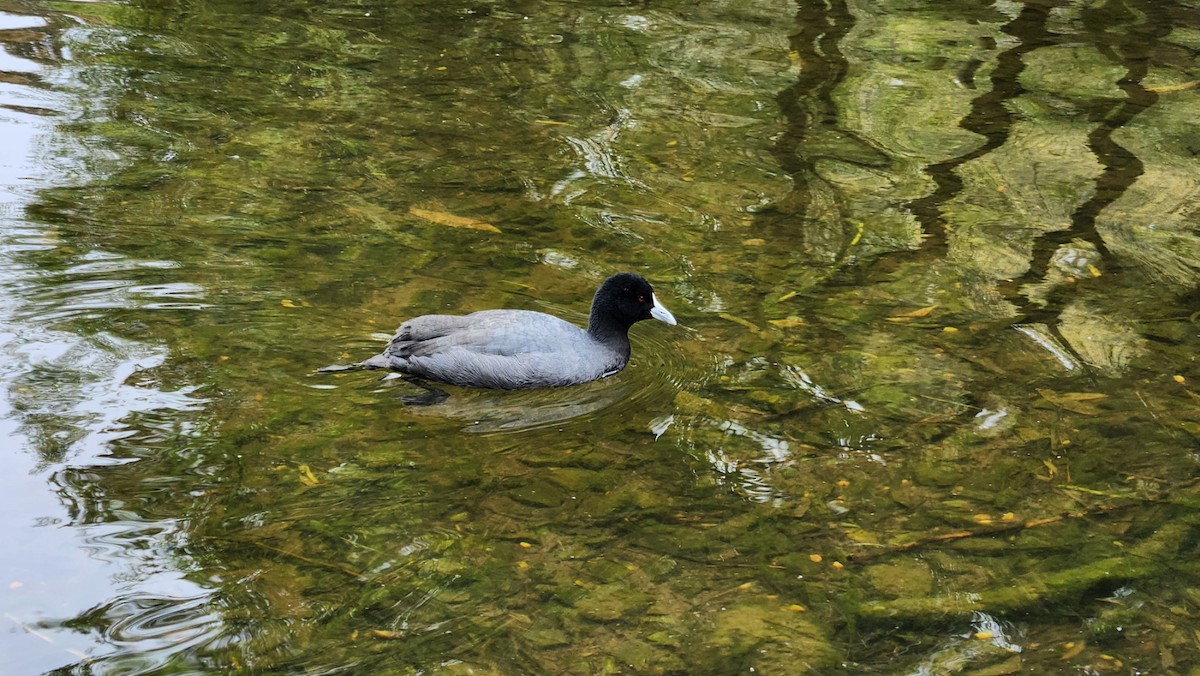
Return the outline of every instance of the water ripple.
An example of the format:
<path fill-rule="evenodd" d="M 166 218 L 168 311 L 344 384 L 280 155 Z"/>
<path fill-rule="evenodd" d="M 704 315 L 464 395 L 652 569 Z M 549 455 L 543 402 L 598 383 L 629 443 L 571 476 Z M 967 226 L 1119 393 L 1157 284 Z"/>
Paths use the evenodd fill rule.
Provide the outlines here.
<path fill-rule="evenodd" d="M 214 635 L 220 626 L 219 618 L 209 607 L 209 596 L 203 595 L 188 598 L 162 597 L 144 594 L 134 594 L 118 598 L 105 609 L 104 616 L 112 622 L 105 636 L 114 643 L 130 645 L 151 642 L 177 650 L 203 641 L 206 637 Z M 148 646 L 141 646 L 138 652 L 145 654 L 153 650 Z"/>
<path fill-rule="evenodd" d="M 223 624 L 209 594 L 180 595 L 134 592 L 118 595 L 108 602 L 89 611 L 80 618 L 92 625 L 105 627 L 101 638 L 107 647 L 97 656 L 86 658 L 74 667 L 86 669 L 86 673 L 121 673 L 132 674 L 155 673 L 196 648 L 211 643 L 219 637 Z M 55 623 L 45 623 L 46 628 L 56 628 Z"/>
<path fill-rule="evenodd" d="M 185 524 L 175 519 L 156 520 L 138 512 L 157 497 L 154 490 L 135 500 L 115 497 L 103 474 L 143 453 L 187 454 L 196 435 L 193 415 L 206 404 L 190 385 L 164 384 L 152 372 L 166 364 L 168 349 L 90 326 L 86 333 L 67 331 L 55 324 L 64 316 L 97 315 L 97 310 L 197 306 L 204 289 L 169 277 L 176 262 L 134 259 L 67 242 L 62 230 L 36 219 L 32 192 L 46 185 L 93 178 L 84 159 L 88 152 L 52 127 L 65 110 L 77 115 L 81 104 L 65 92 L 79 84 L 62 64 L 58 28 L 44 18 L 0 12 L 0 132 L 5 146 L 0 158 L 0 393 L 0 434 L 8 443 L 0 459 L 0 492 L 14 497 L 4 511 L 4 536 L 23 544 L 0 556 L 0 569 L 5 569 L 7 630 L 0 636 L 0 650 L 13 673 L 42 673 L 74 661 L 73 670 L 90 673 L 138 673 L 154 671 L 211 636 L 221 625 L 212 609 L 210 591 L 182 577 L 178 543 Z"/>
<path fill-rule="evenodd" d="M 21 314 L 26 319 L 56 320 L 113 309 L 202 309 L 210 306 L 200 300 L 205 297 L 205 288 L 191 282 L 161 281 L 147 283 L 138 279 L 110 275 L 121 273 L 149 274 L 178 267 L 175 262 L 156 260 L 138 260 L 96 255 L 103 260 L 85 261 L 53 275 L 43 275 L 43 283 L 29 289 L 26 295 L 28 305 Z"/>

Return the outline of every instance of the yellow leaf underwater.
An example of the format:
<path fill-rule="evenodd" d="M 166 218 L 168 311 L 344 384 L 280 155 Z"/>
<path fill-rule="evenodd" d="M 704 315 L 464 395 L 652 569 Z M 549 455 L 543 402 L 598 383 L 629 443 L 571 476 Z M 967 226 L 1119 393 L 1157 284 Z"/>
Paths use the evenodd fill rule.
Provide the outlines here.
<path fill-rule="evenodd" d="M 780 328 L 794 328 L 803 325 L 804 323 L 803 319 L 795 316 L 790 316 L 784 319 L 768 320 L 770 324 Z"/>
<path fill-rule="evenodd" d="M 740 325 L 756 333 L 760 333 L 761 329 L 751 322 L 740 317 L 722 312 L 717 315 L 723 319 Z"/>
<path fill-rule="evenodd" d="M 1200 81 L 1189 81 L 1189 82 L 1170 85 L 1164 85 L 1148 87 L 1147 86 L 1146 91 L 1156 93 L 1166 93 L 1182 91 L 1193 88 L 1200 84 Z"/>
<path fill-rule="evenodd" d="M 894 317 L 915 318 L 921 318 L 926 317 L 933 313 L 937 306 L 936 305 L 932 305 L 908 312 L 893 315 Z"/>
<path fill-rule="evenodd" d="M 1048 389 L 1038 389 L 1037 392 L 1047 401 L 1056 406 L 1066 410 L 1084 415 L 1096 415 L 1100 413 L 1100 409 L 1090 402 L 1100 401 L 1108 398 L 1108 395 L 1097 393 L 1066 393 L 1060 394 Z"/>
<path fill-rule="evenodd" d="M 1060 657 L 1061 660 L 1069 660 L 1081 654 L 1086 647 L 1086 642 L 1082 641 L 1077 642 L 1069 642 L 1064 645 L 1064 650 Z"/>
<path fill-rule="evenodd" d="M 444 226 L 477 230 L 495 233 L 502 233 L 498 228 L 484 221 L 469 217 L 460 216 L 446 212 L 424 209 L 416 207 L 409 207 L 409 214 L 421 219 Z"/>
<path fill-rule="evenodd" d="M 309 465 L 300 465 L 299 470 L 299 479 L 301 483 L 307 486 L 313 486 L 318 485 L 319 481 L 308 466 Z"/>

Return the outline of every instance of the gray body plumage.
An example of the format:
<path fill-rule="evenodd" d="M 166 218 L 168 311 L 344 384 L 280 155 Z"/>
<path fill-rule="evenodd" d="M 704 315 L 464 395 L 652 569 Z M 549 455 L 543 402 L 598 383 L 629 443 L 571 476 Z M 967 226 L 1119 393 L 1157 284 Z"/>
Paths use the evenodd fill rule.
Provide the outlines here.
<path fill-rule="evenodd" d="M 414 318 L 401 325 L 383 353 L 361 363 L 364 367 L 385 368 L 438 381 L 483 388 L 516 389 L 570 385 L 594 380 L 620 371 L 629 362 L 630 344 L 625 335 L 601 343 L 580 327 L 547 314 L 521 310 L 488 310 L 461 316 L 429 315 Z"/>

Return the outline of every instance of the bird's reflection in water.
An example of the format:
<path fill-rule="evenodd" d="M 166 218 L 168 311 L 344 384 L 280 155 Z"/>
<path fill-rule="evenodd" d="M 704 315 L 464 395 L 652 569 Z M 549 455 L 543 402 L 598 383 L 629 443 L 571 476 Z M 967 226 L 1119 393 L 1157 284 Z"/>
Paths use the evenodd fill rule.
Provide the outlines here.
<path fill-rule="evenodd" d="M 388 382 L 406 390 L 401 399 L 413 414 L 435 416 L 469 421 L 462 431 L 473 433 L 501 433 L 527 430 L 567 423 L 586 423 L 591 415 L 613 406 L 635 408 L 638 404 L 637 383 L 631 380 L 605 379 L 575 386 L 529 390 L 487 390 L 455 387 L 397 375 L 388 377 Z"/>

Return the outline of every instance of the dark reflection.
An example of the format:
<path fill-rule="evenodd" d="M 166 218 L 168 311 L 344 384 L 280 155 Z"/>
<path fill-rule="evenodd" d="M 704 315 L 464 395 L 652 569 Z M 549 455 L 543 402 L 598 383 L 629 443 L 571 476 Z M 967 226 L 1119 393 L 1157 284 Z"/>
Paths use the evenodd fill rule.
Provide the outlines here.
<path fill-rule="evenodd" d="M 1071 214 L 1071 227 L 1045 233 L 1034 242 L 1029 269 L 1025 274 L 1001 286 L 1007 296 L 1022 307 L 1023 321 L 1054 323 L 1065 305 L 1079 295 L 1079 287 L 1062 286 L 1041 302 L 1022 299 L 1020 295 L 1026 285 L 1038 283 L 1044 279 L 1057 252 L 1078 238 L 1092 245 L 1106 262 L 1107 284 L 1113 283 L 1111 277 L 1120 276 L 1122 268 L 1120 259 L 1113 256 L 1096 226 L 1097 217 L 1106 208 L 1122 197 L 1126 191 L 1143 173 L 1143 163 L 1139 158 L 1113 140 L 1113 134 L 1155 103 L 1158 96 L 1141 85 L 1151 69 L 1154 55 L 1162 50 L 1161 42 L 1173 29 L 1161 3 L 1140 2 L 1133 5 L 1122 0 L 1109 2 L 1082 11 L 1081 20 L 1088 32 L 1072 36 L 1073 40 L 1094 44 L 1100 53 L 1127 71 L 1115 84 L 1127 95 L 1124 101 L 1097 100 L 1083 105 L 1089 119 L 1097 125 L 1088 137 L 1088 146 L 1103 166 L 1103 172 L 1096 178 L 1094 194 Z"/>
<path fill-rule="evenodd" d="M 560 395 L 535 395 L 531 396 L 514 393 L 510 396 L 491 394 L 474 394 L 465 399 L 460 397 L 440 409 L 424 408 L 419 413 L 428 414 L 438 414 L 469 421 L 469 426 L 462 431 L 479 433 L 500 432 L 515 432 L 560 424 L 596 413 L 624 400 L 625 395 L 632 394 L 628 388 L 605 388 L 599 391 L 585 392 L 598 388 L 582 386 Z"/>
<path fill-rule="evenodd" d="M 856 23 L 845 2 L 799 1 L 797 8 L 795 29 L 788 37 L 793 61 L 800 65 L 796 82 L 778 93 L 776 100 L 787 124 L 772 147 L 772 153 L 793 182 L 792 190 L 785 197 L 756 215 L 756 231 L 782 241 L 795 241 L 800 248 L 787 254 L 807 256 L 816 262 L 842 252 L 855 231 L 844 208 L 837 206 L 837 197 L 832 197 L 833 206 L 814 201 L 823 196 L 836 195 L 817 174 L 816 164 L 821 158 L 835 157 L 869 166 L 886 165 L 885 155 L 841 127 L 833 94 L 847 73 L 848 61 L 841 52 L 841 42 Z"/>
<path fill-rule="evenodd" d="M 1007 104 L 1024 92 L 1019 78 L 1025 68 L 1024 57 L 1028 53 L 1054 45 L 1065 38 L 1046 29 L 1046 23 L 1050 10 L 1067 3 L 1036 3 L 1024 4 L 1018 16 L 1001 28 L 1003 32 L 1016 38 L 1017 44 L 996 54 L 995 67 L 990 76 L 990 89 L 973 100 L 970 113 L 959 122 L 960 126 L 984 137 L 985 143 L 965 154 L 930 166 L 925 170 L 938 186 L 934 192 L 907 205 L 920 220 L 925 234 L 921 249 L 923 258 L 934 260 L 945 257 L 948 246 L 946 223 L 941 211 L 944 204 L 961 193 L 964 184 L 956 172 L 958 167 L 987 155 L 1006 143 L 1017 115 Z"/>
<path fill-rule="evenodd" d="M 654 402 L 670 399 L 679 385 L 668 378 L 648 383 L 646 379 L 610 377 L 578 386 L 523 391 L 487 390 L 456 387 L 409 377 L 384 376 L 368 373 L 340 376 L 337 386 L 382 392 L 395 397 L 397 404 L 410 407 L 406 412 L 416 418 L 431 417 L 462 421 L 466 425 L 460 430 L 469 433 L 513 433 L 553 426 L 560 430 L 597 425 L 594 415 L 603 411 L 610 417 L 632 418 L 645 408 L 654 409 Z M 661 370 L 667 372 L 678 361 L 671 359 Z M 662 347 L 652 345 L 651 352 Z"/>

